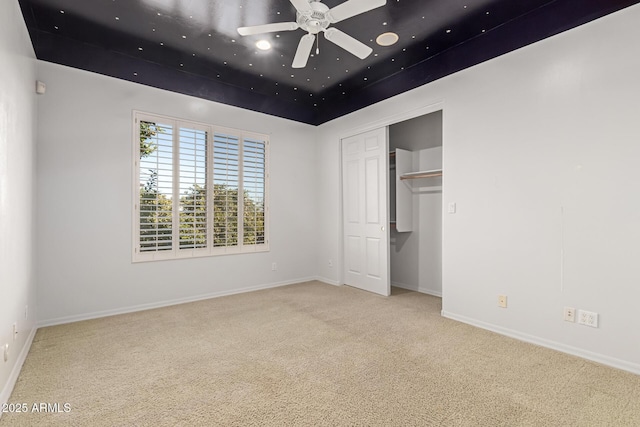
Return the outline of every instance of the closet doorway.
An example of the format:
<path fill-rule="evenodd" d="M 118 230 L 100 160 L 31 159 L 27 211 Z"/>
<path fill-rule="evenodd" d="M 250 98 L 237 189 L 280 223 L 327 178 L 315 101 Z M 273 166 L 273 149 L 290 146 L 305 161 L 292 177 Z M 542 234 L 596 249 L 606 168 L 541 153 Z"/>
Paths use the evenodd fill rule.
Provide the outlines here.
<path fill-rule="evenodd" d="M 394 124 L 389 126 L 389 143 L 390 159 L 389 163 L 390 257 L 390 282 L 393 286 L 442 297 L 442 221 L 443 205 L 442 200 L 443 166 L 442 157 L 443 151 L 442 110 Z"/>
<path fill-rule="evenodd" d="M 438 296 L 442 296 L 442 153 L 443 139 L 442 110 L 437 110 L 427 114 L 394 123 L 342 139 L 343 259 L 342 283 L 387 296 L 391 294 L 391 286 L 412 290 Z"/>

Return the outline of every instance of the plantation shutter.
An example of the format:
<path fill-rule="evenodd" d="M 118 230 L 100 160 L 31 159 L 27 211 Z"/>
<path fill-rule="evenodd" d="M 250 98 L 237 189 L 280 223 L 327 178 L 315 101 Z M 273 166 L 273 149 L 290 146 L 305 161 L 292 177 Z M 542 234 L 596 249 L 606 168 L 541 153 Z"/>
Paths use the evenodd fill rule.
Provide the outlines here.
<path fill-rule="evenodd" d="M 135 112 L 133 156 L 134 154 L 133 207 L 134 212 L 133 231 L 133 262 L 250 252 L 268 251 L 268 136 L 144 113 Z"/>
<path fill-rule="evenodd" d="M 213 232 L 214 238 L 213 247 L 231 247 L 238 246 L 239 240 L 239 183 L 239 165 L 240 161 L 239 144 L 239 136 L 221 133 L 215 133 L 213 139 L 214 151 L 213 155 L 214 161 L 213 177 L 214 189 L 213 196 L 214 218 L 214 228 Z"/>
<path fill-rule="evenodd" d="M 141 252 L 169 251 L 173 249 L 172 201 L 173 183 L 173 129 L 171 125 L 145 121 L 140 121 L 139 126 L 140 153 L 139 160 L 139 247 Z"/>
<path fill-rule="evenodd" d="M 179 133 L 179 203 L 179 249 L 199 249 L 206 248 L 208 243 L 207 228 L 207 212 L 208 208 L 207 199 L 207 131 L 203 130 L 181 127 Z"/>
<path fill-rule="evenodd" d="M 265 243 L 265 210 L 266 188 L 265 184 L 266 174 L 266 144 L 264 140 L 249 138 L 243 139 L 243 190 L 244 194 L 243 207 L 244 211 L 243 218 L 243 245 L 260 245 Z"/>

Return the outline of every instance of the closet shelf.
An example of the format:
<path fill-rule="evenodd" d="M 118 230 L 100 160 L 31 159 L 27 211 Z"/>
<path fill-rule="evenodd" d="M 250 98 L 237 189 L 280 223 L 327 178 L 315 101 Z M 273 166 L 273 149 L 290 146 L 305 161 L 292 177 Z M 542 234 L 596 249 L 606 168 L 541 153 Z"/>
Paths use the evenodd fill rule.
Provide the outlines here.
<path fill-rule="evenodd" d="M 442 169 L 434 169 L 436 170 L 421 171 L 402 174 L 400 177 L 400 180 L 416 179 L 423 178 L 442 177 L 443 173 Z"/>

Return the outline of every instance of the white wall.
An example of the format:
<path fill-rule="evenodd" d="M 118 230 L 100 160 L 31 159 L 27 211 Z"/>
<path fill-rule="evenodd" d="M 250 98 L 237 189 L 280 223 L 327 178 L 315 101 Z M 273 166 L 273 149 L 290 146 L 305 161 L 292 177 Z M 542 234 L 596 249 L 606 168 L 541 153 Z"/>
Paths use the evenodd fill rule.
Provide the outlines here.
<path fill-rule="evenodd" d="M 40 320 L 42 324 L 51 324 L 196 298 L 234 292 L 272 284 L 293 282 L 317 276 L 316 251 L 313 241 L 316 234 L 317 200 L 313 190 L 317 187 L 314 128 L 303 124 L 44 62 L 39 62 L 39 76 L 47 85 L 47 93 L 39 101 L 38 178 L 38 252 Z M 269 134 L 270 139 L 271 252 L 131 264 L 132 113 L 133 109 Z M 278 271 L 271 271 L 272 262 L 277 262 Z"/>
<path fill-rule="evenodd" d="M 640 373 L 640 319 L 637 315 L 640 298 L 640 180 L 637 173 L 640 162 L 640 56 L 636 54 L 640 31 L 640 4 L 374 105 L 319 127 L 318 157 L 322 162 L 319 170 L 322 188 L 319 256 L 321 275 L 340 282 L 338 270 L 325 267 L 323 260 L 340 257 L 339 196 L 339 138 L 436 103 L 441 103 L 444 113 L 444 203 L 455 201 L 459 212 L 443 217 L 443 313 L 447 316 Z M 599 312 L 601 325 L 597 329 L 562 321 L 564 305 Z M 497 294 L 508 295 L 509 308 L 497 308 Z"/>
<path fill-rule="evenodd" d="M 25 353 L 33 336 L 35 316 L 35 283 L 33 262 L 35 180 L 36 98 L 35 92 L 36 64 L 35 57 L 17 0 L 0 1 L 0 302 L 0 404 L 7 400 L 17 376 Z M 4 361 L 3 350 L 6 343 L 10 345 L 8 362 Z M 18 336 L 14 342 L 12 329 L 14 321 L 18 324 Z M 25 319 L 25 308 L 28 304 L 31 315 Z"/>

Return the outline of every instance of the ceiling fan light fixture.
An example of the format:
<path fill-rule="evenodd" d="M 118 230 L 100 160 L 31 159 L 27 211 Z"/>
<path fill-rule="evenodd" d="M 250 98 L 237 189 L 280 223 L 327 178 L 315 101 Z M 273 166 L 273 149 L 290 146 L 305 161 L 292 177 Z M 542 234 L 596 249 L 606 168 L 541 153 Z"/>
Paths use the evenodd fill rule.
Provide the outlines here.
<path fill-rule="evenodd" d="M 272 47 L 270 42 L 266 40 L 260 40 L 256 42 L 256 47 L 261 50 L 268 50 Z"/>
<path fill-rule="evenodd" d="M 296 21 L 274 23 L 237 28 L 238 34 L 245 36 L 301 29 L 307 33 L 301 37 L 291 68 L 304 68 L 308 62 L 317 33 L 323 32 L 326 39 L 359 58 L 364 59 L 374 51 L 368 46 L 344 32 L 330 25 L 385 5 L 388 0 L 348 0 L 331 9 L 319 0 L 289 0 L 296 10 Z M 320 53 L 317 46 L 316 54 Z"/>
<path fill-rule="evenodd" d="M 399 36 L 395 33 L 391 32 L 385 32 L 387 33 L 380 34 L 376 39 L 376 43 L 381 46 L 390 46 L 394 44 L 399 40 Z"/>

